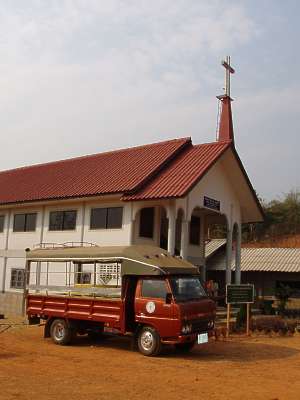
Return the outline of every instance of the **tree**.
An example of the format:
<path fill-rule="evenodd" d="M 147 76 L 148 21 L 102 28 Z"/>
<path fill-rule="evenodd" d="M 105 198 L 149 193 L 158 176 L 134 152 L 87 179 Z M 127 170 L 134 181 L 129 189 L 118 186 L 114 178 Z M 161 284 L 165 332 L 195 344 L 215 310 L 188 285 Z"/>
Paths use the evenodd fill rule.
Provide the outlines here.
<path fill-rule="evenodd" d="M 264 240 L 268 240 L 272 242 L 282 236 L 300 234 L 300 190 L 291 190 L 288 194 L 284 195 L 283 199 L 278 199 L 267 202 L 261 201 L 262 206 L 265 215 L 265 219 L 263 223 L 247 225 L 243 227 L 243 241 L 252 242 Z"/>

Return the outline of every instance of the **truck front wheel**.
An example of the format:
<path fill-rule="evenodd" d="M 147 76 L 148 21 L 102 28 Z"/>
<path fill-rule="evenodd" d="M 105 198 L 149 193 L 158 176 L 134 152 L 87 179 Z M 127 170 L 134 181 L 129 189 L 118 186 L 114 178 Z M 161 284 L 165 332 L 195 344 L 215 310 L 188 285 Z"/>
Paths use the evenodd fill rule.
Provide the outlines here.
<path fill-rule="evenodd" d="M 65 345 L 69 344 L 72 340 L 74 336 L 75 332 L 65 319 L 54 319 L 51 325 L 50 330 L 50 335 L 54 343 L 61 345 Z"/>
<path fill-rule="evenodd" d="M 160 337 L 156 330 L 153 328 L 148 326 L 144 326 L 140 331 L 138 335 L 138 346 L 139 350 L 143 355 L 148 356 L 155 356 L 159 354 L 161 350 L 161 342 Z"/>

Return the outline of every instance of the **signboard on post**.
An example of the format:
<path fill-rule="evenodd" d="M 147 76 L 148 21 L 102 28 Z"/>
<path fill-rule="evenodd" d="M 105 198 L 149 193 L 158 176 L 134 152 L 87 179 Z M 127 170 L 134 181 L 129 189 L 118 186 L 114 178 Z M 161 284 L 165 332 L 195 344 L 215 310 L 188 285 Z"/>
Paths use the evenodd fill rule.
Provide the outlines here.
<path fill-rule="evenodd" d="M 254 303 L 254 285 L 252 284 L 227 284 L 226 287 L 226 304 L 241 304 Z"/>
<path fill-rule="evenodd" d="M 226 284 L 226 293 L 227 315 L 227 337 L 229 336 L 230 324 L 230 309 L 232 304 L 238 305 L 243 304 L 247 304 L 247 321 L 246 332 L 249 336 L 250 318 L 250 304 L 254 302 L 254 284 Z"/>

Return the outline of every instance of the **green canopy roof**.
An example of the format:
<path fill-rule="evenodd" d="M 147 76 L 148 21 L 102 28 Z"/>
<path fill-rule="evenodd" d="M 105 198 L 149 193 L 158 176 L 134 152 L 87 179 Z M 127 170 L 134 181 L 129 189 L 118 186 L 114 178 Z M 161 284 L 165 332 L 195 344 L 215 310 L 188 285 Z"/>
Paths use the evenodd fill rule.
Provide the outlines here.
<path fill-rule="evenodd" d="M 165 250 L 159 247 L 144 245 L 133 245 L 131 246 L 113 246 L 105 247 L 99 246 L 85 247 L 81 246 L 77 247 L 67 247 L 41 248 L 27 251 L 26 256 L 28 261 L 72 261 L 78 263 L 89 263 L 98 262 L 102 263 L 109 262 L 122 262 L 122 275 L 152 275 L 175 274 L 198 274 L 197 267 L 179 257 L 172 256 Z"/>

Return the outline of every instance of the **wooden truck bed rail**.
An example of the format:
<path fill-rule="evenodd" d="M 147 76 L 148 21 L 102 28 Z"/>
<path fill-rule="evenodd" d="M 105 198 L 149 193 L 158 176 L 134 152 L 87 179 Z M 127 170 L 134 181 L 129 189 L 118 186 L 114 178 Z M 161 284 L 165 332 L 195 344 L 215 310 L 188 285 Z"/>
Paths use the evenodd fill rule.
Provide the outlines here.
<path fill-rule="evenodd" d="M 29 294 L 27 297 L 27 313 L 29 317 L 39 316 L 42 317 L 58 317 L 70 319 L 76 319 L 101 322 L 106 322 L 111 327 L 119 329 L 121 323 L 120 318 L 122 311 L 123 303 L 121 299 L 108 299 L 80 297 L 81 298 L 62 296 L 53 296 L 33 295 Z"/>

